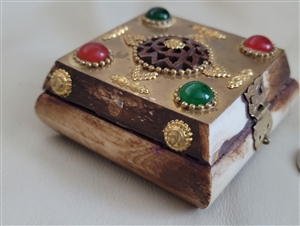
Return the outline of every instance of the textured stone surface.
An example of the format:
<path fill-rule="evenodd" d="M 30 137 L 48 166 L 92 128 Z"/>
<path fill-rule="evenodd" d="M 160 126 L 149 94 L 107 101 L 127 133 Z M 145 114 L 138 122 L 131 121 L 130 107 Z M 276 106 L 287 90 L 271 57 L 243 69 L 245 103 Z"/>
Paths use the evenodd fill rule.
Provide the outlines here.
<path fill-rule="evenodd" d="M 159 7 L 154 7 L 156 8 L 151 8 L 146 14 L 145 16 L 149 19 L 157 21 L 161 21 L 166 20 L 170 18 L 170 14 L 169 13 L 166 9 Z"/>
<path fill-rule="evenodd" d="M 109 53 L 108 50 L 103 44 L 95 42 L 89 42 L 91 43 L 87 43 L 81 47 L 80 48 L 78 51 L 77 56 L 82 60 L 90 62 L 98 62 L 103 61 L 107 58 Z"/>
<path fill-rule="evenodd" d="M 245 40 L 244 45 L 245 47 L 258 51 L 267 52 L 271 52 L 273 50 L 273 46 L 271 41 L 267 38 L 263 36 L 259 35 L 254 35 Z"/>

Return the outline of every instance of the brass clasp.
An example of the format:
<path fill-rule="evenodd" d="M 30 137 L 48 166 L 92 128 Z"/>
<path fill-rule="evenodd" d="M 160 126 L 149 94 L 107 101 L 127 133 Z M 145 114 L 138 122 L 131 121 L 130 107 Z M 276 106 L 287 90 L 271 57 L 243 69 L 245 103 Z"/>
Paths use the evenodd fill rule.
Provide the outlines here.
<path fill-rule="evenodd" d="M 263 144 L 270 144 L 269 134 L 273 125 L 272 116 L 269 110 L 270 104 L 266 99 L 266 94 L 265 89 L 262 83 L 262 77 L 260 76 L 255 79 L 253 84 L 249 86 L 246 93 L 244 93 L 247 100 L 249 109 L 248 110 L 251 117 L 255 118 L 256 122 L 253 128 L 254 130 L 253 134 L 254 142 L 254 147 L 256 150 Z"/>

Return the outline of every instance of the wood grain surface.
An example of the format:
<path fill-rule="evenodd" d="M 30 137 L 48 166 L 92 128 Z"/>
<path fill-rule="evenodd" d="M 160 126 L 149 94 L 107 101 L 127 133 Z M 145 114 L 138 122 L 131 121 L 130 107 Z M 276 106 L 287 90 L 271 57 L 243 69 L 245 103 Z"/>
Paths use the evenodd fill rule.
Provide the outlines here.
<path fill-rule="evenodd" d="M 255 152 L 253 147 L 252 128 L 252 122 L 248 120 L 243 130 L 230 140 L 223 143 L 221 150 L 216 162 L 211 167 L 201 162 L 186 155 L 178 154 L 158 143 L 134 132 L 120 127 L 101 118 L 91 111 L 67 102 L 49 93 L 43 93 L 36 102 L 36 112 L 40 119 L 54 129 L 66 136 L 126 168 L 147 179 L 183 199 L 200 208 L 206 208 L 211 204 L 251 157 Z M 272 116 L 276 122 L 273 130 L 281 120 L 287 113 L 290 105 L 292 101 L 298 93 L 298 83 L 294 80 L 290 79 L 286 85 L 281 89 L 277 97 L 273 100 L 271 110 Z M 285 104 L 282 103 L 284 99 Z"/>
<path fill-rule="evenodd" d="M 59 132 L 124 167 L 149 180 L 178 196 L 199 207 L 204 208 L 208 206 L 210 202 L 211 190 L 210 168 L 197 162 L 190 158 L 185 158 L 179 155 L 133 133 L 112 124 L 100 118 L 93 114 L 68 103 L 48 93 L 44 93 L 38 99 L 36 105 L 36 111 L 41 120 Z"/>

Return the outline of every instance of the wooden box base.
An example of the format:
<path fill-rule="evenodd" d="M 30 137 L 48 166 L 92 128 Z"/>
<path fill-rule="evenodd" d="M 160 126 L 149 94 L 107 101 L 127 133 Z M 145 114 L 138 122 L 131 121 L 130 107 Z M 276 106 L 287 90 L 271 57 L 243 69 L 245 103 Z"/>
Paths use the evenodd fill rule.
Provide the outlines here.
<path fill-rule="evenodd" d="M 253 138 L 251 125 L 240 133 L 236 135 L 235 141 L 229 144 L 227 152 L 215 162 L 212 166 L 204 165 L 193 159 L 176 153 L 165 147 L 137 134 L 111 123 L 103 119 L 89 111 L 68 102 L 46 92 L 39 97 L 36 103 L 36 112 L 41 120 L 54 129 L 66 136 L 122 166 L 149 180 L 176 195 L 198 207 L 203 208 L 207 208 L 216 198 L 251 157 L 255 152 L 253 145 Z M 271 103 L 271 111 L 274 124 L 273 125 L 273 130 L 276 126 L 287 113 L 290 105 L 297 93 L 298 89 L 298 84 L 292 79 L 290 79 Z"/>

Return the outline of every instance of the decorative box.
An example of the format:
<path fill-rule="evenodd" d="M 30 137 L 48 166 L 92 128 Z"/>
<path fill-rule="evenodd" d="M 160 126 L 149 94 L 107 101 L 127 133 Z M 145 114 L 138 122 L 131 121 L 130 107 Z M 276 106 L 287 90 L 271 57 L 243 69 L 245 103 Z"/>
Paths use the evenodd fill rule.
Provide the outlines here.
<path fill-rule="evenodd" d="M 36 112 L 42 121 L 64 135 L 134 172 L 200 208 L 208 207 L 251 157 L 262 145 L 270 143 L 270 133 L 287 113 L 290 105 L 298 91 L 298 83 L 290 77 L 289 66 L 285 52 L 277 47 L 266 37 L 257 35 L 245 38 L 176 17 L 163 8 L 152 8 L 146 13 L 81 46 L 57 60 L 45 80 L 43 93 L 36 102 Z"/>

